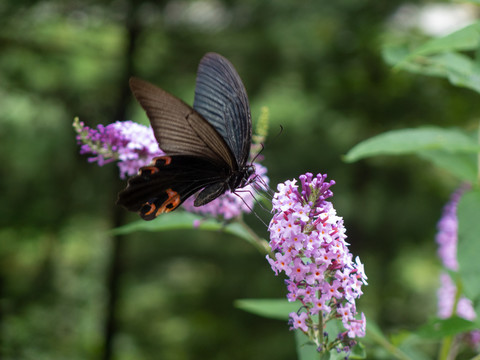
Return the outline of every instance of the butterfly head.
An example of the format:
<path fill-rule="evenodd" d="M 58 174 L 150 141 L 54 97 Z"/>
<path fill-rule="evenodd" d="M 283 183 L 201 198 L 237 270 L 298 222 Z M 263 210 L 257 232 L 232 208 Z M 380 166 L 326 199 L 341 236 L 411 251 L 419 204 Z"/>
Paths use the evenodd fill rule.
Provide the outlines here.
<path fill-rule="evenodd" d="M 246 166 L 240 171 L 241 175 L 241 179 L 239 187 L 244 187 L 255 181 L 256 175 L 255 177 L 256 171 L 255 166 L 252 164 Z"/>
<path fill-rule="evenodd" d="M 247 185 L 251 182 L 250 178 L 255 174 L 255 168 L 252 164 L 247 166 L 245 166 L 237 171 L 233 172 L 230 176 L 227 182 L 228 184 L 228 188 L 231 192 L 235 192 L 236 189 L 241 188 Z"/>
<path fill-rule="evenodd" d="M 244 172 L 244 178 L 246 179 L 246 183 L 256 172 L 256 169 L 254 165 L 253 164 L 249 164 L 251 165 L 246 166 Z"/>

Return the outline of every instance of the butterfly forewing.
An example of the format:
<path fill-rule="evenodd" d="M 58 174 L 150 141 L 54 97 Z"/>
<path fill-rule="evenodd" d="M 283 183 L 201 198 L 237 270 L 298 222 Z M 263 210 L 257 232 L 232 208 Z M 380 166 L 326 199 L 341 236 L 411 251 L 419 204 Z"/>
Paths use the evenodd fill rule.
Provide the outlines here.
<path fill-rule="evenodd" d="M 249 104 L 247 94 L 244 86 L 238 74 L 232 64 L 226 59 L 220 55 L 215 53 L 208 53 L 201 60 L 198 68 L 194 103 L 193 108 L 201 114 L 209 123 L 213 125 L 227 143 L 234 155 L 239 168 L 241 168 L 246 164 L 249 155 L 252 129 L 251 128 L 251 118 Z"/>
<path fill-rule="evenodd" d="M 230 166 L 236 166 L 232 153 L 225 141 L 210 123 L 205 120 L 201 115 L 188 105 L 179 99 L 163 90 L 143 80 L 132 77 L 130 81 L 130 86 L 136 98 L 146 112 L 151 124 L 160 149 L 169 155 L 191 155 L 201 157 L 206 157 L 218 163 L 222 162 Z"/>

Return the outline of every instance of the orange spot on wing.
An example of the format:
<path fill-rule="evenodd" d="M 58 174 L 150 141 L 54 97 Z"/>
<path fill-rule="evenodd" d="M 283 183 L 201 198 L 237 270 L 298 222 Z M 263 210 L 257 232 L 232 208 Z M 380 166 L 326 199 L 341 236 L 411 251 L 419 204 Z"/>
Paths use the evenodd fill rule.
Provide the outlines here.
<path fill-rule="evenodd" d="M 149 210 L 144 212 L 142 211 L 143 215 L 146 216 L 153 214 L 156 208 L 155 204 L 148 202 L 144 204 L 143 203 L 142 210 L 143 210 L 143 207 L 148 206 L 151 208 Z"/>
<path fill-rule="evenodd" d="M 154 158 L 153 161 L 156 165 L 157 161 L 162 161 L 163 163 L 159 165 L 164 166 L 170 165 L 172 158 L 169 156 L 159 156 Z"/>
<path fill-rule="evenodd" d="M 145 166 L 140 169 L 140 174 L 144 174 L 144 172 L 149 172 L 149 175 L 151 175 L 160 171 L 159 170 L 157 167 L 153 166 Z"/>
<path fill-rule="evenodd" d="M 180 197 L 181 196 L 170 188 L 166 190 L 166 192 L 168 197 L 167 199 L 158 210 L 157 209 L 156 216 L 157 216 L 162 213 L 167 213 L 177 208 L 180 204 L 181 202 Z"/>

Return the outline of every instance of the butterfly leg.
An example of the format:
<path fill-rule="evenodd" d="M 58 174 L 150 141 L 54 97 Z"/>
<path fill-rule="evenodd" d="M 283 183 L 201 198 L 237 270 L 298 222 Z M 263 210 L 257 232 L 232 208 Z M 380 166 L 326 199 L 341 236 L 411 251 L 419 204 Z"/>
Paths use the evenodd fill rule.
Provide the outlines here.
<path fill-rule="evenodd" d="M 203 189 L 197 196 L 194 202 L 194 206 L 198 207 L 206 204 L 212 201 L 224 193 L 228 188 L 227 183 L 222 182 L 218 182 L 208 186 Z"/>

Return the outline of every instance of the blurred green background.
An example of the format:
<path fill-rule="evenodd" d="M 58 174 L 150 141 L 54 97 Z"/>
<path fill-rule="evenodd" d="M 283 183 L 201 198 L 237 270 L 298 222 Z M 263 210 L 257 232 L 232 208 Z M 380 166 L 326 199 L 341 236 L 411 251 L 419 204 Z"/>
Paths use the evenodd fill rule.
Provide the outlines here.
<path fill-rule="evenodd" d="M 369 283 L 357 307 L 389 334 L 414 328 L 434 314 L 438 266 L 433 234 L 443 206 L 457 181 L 414 157 L 378 158 L 347 165 L 340 159 L 354 144 L 383 131 L 426 124 L 466 126 L 479 115 L 478 98 L 473 92 L 451 86 L 446 81 L 390 70 L 381 57 L 382 42 L 400 36 L 419 42 L 427 36 L 414 27 L 400 35 L 396 16 L 406 1 L 352 0 L 326 1 L 180 0 L 162 1 L 4 1 L 0 6 L 0 200 L 0 356 L 5 359 L 289 359 L 295 358 L 294 338 L 285 322 L 260 318 L 237 309 L 232 305 L 236 299 L 285 297 L 283 279 L 274 275 L 264 257 L 242 240 L 217 233 L 182 232 L 142 233 L 114 239 L 108 230 L 138 217 L 114 206 L 117 193 L 124 185 L 114 164 L 100 168 L 79 154 L 71 124 L 76 115 L 89 126 L 130 119 L 147 124 L 147 119 L 127 89 L 129 75 L 143 77 L 192 104 L 197 64 L 205 52 L 216 51 L 234 63 L 248 91 L 255 122 L 263 105 L 270 108 L 270 130 L 264 153 L 272 186 L 307 171 L 327 173 L 335 181 L 333 202 L 340 216 L 344 216 L 351 251 L 364 261 Z M 269 236 L 264 226 L 252 214 L 245 220 L 263 237 Z M 267 223 L 270 215 L 258 211 Z"/>

